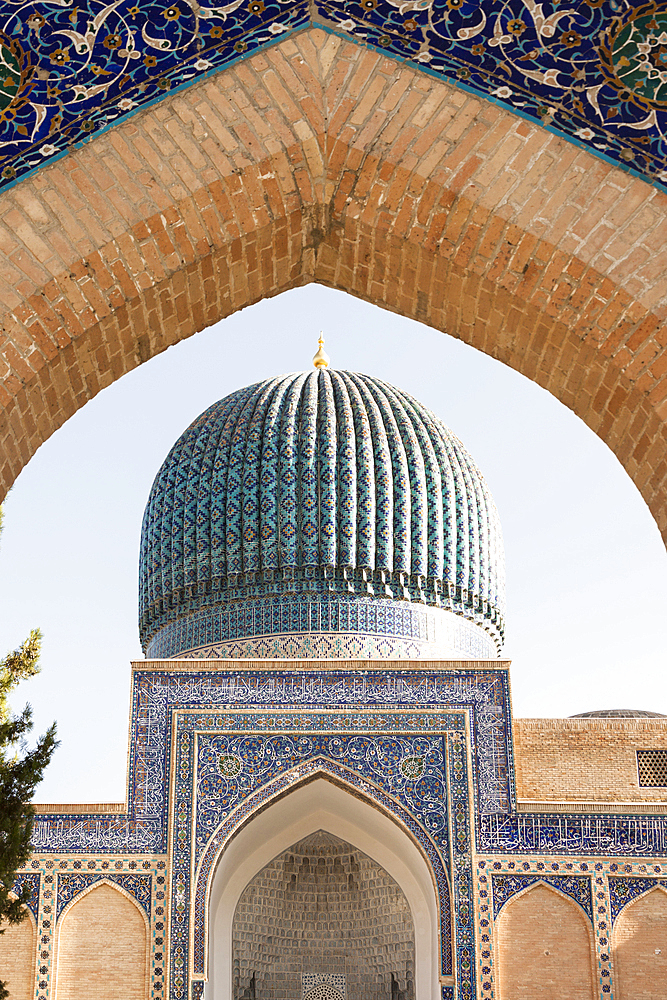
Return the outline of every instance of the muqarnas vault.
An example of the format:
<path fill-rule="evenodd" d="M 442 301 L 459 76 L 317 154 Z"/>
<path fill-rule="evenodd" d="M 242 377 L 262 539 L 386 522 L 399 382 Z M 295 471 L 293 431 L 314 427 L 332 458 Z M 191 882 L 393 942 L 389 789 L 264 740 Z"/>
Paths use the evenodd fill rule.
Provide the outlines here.
<path fill-rule="evenodd" d="M 277 377 L 239 390 L 206 410 L 178 439 L 155 479 L 144 515 L 140 560 L 139 627 L 147 659 L 133 664 L 127 803 L 115 805 L 37 807 L 33 859 L 16 883 L 31 890 L 28 919 L 0 939 L 1 966 L 16 1000 L 87 1000 L 91 996 L 130 1000 L 458 1000 L 524 997 L 662 999 L 667 995 L 667 847 L 665 718 L 648 712 L 603 712 L 565 720 L 511 720 L 508 662 L 503 660 L 504 560 L 497 513 L 488 488 L 467 451 L 439 419 L 407 394 L 372 377 L 331 369 L 320 345 L 313 371 Z"/>

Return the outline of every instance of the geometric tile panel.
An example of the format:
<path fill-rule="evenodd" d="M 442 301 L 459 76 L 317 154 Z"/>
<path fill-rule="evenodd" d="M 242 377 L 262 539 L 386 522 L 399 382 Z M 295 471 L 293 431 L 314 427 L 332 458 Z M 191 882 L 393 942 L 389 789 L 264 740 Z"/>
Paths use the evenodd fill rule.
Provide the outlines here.
<path fill-rule="evenodd" d="M 5 76 L 0 86 L 0 183 L 10 184 L 141 108 L 312 23 L 407 62 L 475 94 L 485 96 L 656 185 L 667 186 L 667 4 L 662 0 L 640 5 L 636 0 L 585 0 L 535 3 L 531 0 L 435 0 L 289 0 L 233 0 L 220 6 L 201 6 L 190 0 L 175 0 L 170 6 L 147 0 L 123 0 L 109 5 L 101 0 L 83 0 L 75 6 L 55 0 L 36 0 L 28 5 L 6 0 L 0 6 L 0 56 Z"/>

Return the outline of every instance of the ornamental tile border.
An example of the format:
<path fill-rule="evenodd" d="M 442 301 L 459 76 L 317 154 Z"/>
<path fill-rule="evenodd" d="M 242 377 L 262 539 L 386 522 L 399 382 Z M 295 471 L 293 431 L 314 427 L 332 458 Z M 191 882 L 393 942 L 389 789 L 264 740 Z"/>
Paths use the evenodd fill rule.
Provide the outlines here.
<path fill-rule="evenodd" d="M 4 185 L 14 182 L 139 110 L 312 24 L 400 59 L 472 93 L 487 98 L 664 189 L 667 182 L 667 6 L 663 0 L 639 3 L 628 0 L 580 0 L 575 4 L 526 0 L 487 0 L 482 8 L 476 0 L 284 0 L 234 0 L 219 6 L 201 6 L 192 0 L 156 4 L 150 0 L 86 0 L 74 7 L 56 0 L 4 0 L 0 9 L 0 47 L 5 77 L 0 88 L 0 169 Z"/>
<path fill-rule="evenodd" d="M 537 858 L 518 858 L 514 856 L 481 858 L 477 860 L 475 876 L 475 897 L 477 917 L 478 966 L 479 1000 L 492 1000 L 494 996 L 494 945 L 495 922 L 506 902 L 514 895 L 533 885 L 542 883 L 554 886 L 562 892 L 575 881 L 586 883 L 590 889 L 591 920 L 595 941 L 598 997 L 611 1000 L 614 994 L 611 936 L 614 919 L 623 907 L 633 899 L 657 886 L 667 887 L 667 857 L 660 863 L 649 864 L 636 861 L 613 861 L 593 858 L 568 861 L 558 857 L 545 855 Z M 579 895 L 586 900 L 586 887 L 582 884 L 574 893 L 575 902 L 581 906 Z M 496 886 L 500 886 L 500 900 L 496 899 Z M 627 890 L 619 886 L 619 882 L 627 882 Z"/>
<path fill-rule="evenodd" d="M 29 880 L 37 887 L 32 899 L 40 900 L 37 912 L 29 903 L 36 920 L 39 939 L 34 1000 L 47 1000 L 54 983 L 52 971 L 56 924 L 66 905 L 82 891 L 98 882 L 116 883 L 136 898 L 146 914 L 149 926 L 150 984 L 150 1000 L 163 1000 L 164 980 L 166 865 L 166 859 L 125 856 L 81 856 L 58 859 L 52 855 L 35 855 L 27 867 L 28 871 L 19 874 L 17 881 Z M 64 900 L 60 894 L 65 885 Z"/>

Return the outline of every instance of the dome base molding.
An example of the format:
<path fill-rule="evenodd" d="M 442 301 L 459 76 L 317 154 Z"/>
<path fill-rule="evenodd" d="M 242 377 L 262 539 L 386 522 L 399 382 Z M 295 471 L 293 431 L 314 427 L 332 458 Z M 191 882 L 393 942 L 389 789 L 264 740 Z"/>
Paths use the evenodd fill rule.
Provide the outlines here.
<path fill-rule="evenodd" d="M 208 608 L 195 615 L 170 623 L 157 634 L 148 646 L 147 657 L 153 659 L 187 658 L 220 659 L 252 658 L 329 659 L 370 659 L 379 658 L 440 660 L 461 659 L 497 659 L 498 641 L 479 623 L 448 611 L 394 600 L 361 599 L 331 600 L 266 599 L 228 607 Z"/>

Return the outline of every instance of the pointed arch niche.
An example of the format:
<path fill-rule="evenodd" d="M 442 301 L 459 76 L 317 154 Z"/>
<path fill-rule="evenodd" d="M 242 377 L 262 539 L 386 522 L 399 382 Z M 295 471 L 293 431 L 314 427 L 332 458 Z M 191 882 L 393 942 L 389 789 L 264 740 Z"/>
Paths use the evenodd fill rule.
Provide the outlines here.
<path fill-rule="evenodd" d="M 498 973 L 498 1000 L 514 1000 L 518 997 L 529 997 L 533 1000 L 595 1000 L 593 969 L 594 944 L 591 924 L 583 910 L 572 900 L 551 886 L 539 881 L 510 899 L 503 907 L 496 921 L 496 958 Z"/>
<path fill-rule="evenodd" d="M 204 1000 L 232 1000 L 232 932 L 234 916 L 240 898 L 249 883 L 272 861 L 298 842 L 321 830 L 355 847 L 377 863 L 399 886 L 408 902 L 415 930 L 415 1000 L 437 1000 L 440 995 L 440 981 L 438 973 L 439 945 L 439 914 L 432 874 L 425 858 L 411 838 L 383 812 L 325 778 L 317 778 L 283 796 L 251 819 L 234 838 L 220 857 L 211 885 L 208 932 L 208 979 Z"/>
<path fill-rule="evenodd" d="M 143 1000 L 148 994 L 148 927 L 145 915 L 133 898 L 120 887 L 105 880 L 94 884 L 79 894 L 68 904 L 59 920 L 56 971 L 56 1000 L 87 1000 L 96 996 L 121 997 L 125 1000 Z"/>
<path fill-rule="evenodd" d="M 0 977 L 5 983 L 9 991 L 11 1000 L 32 1000 L 35 992 L 36 944 L 37 936 L 35 918 L 28 908 L 23 920 L 18 924 L 4 926 L 4 932 L 0 937 Z"/>
<path fill-rule="evenodd" d="M 619 1000 L 663 1000 L 667 995 L 667 892 L 661 887 L 657 887 L 635 899 L 623 908 L 616 920 L 613 933 L 613 954 L 615 997 Z"/>

